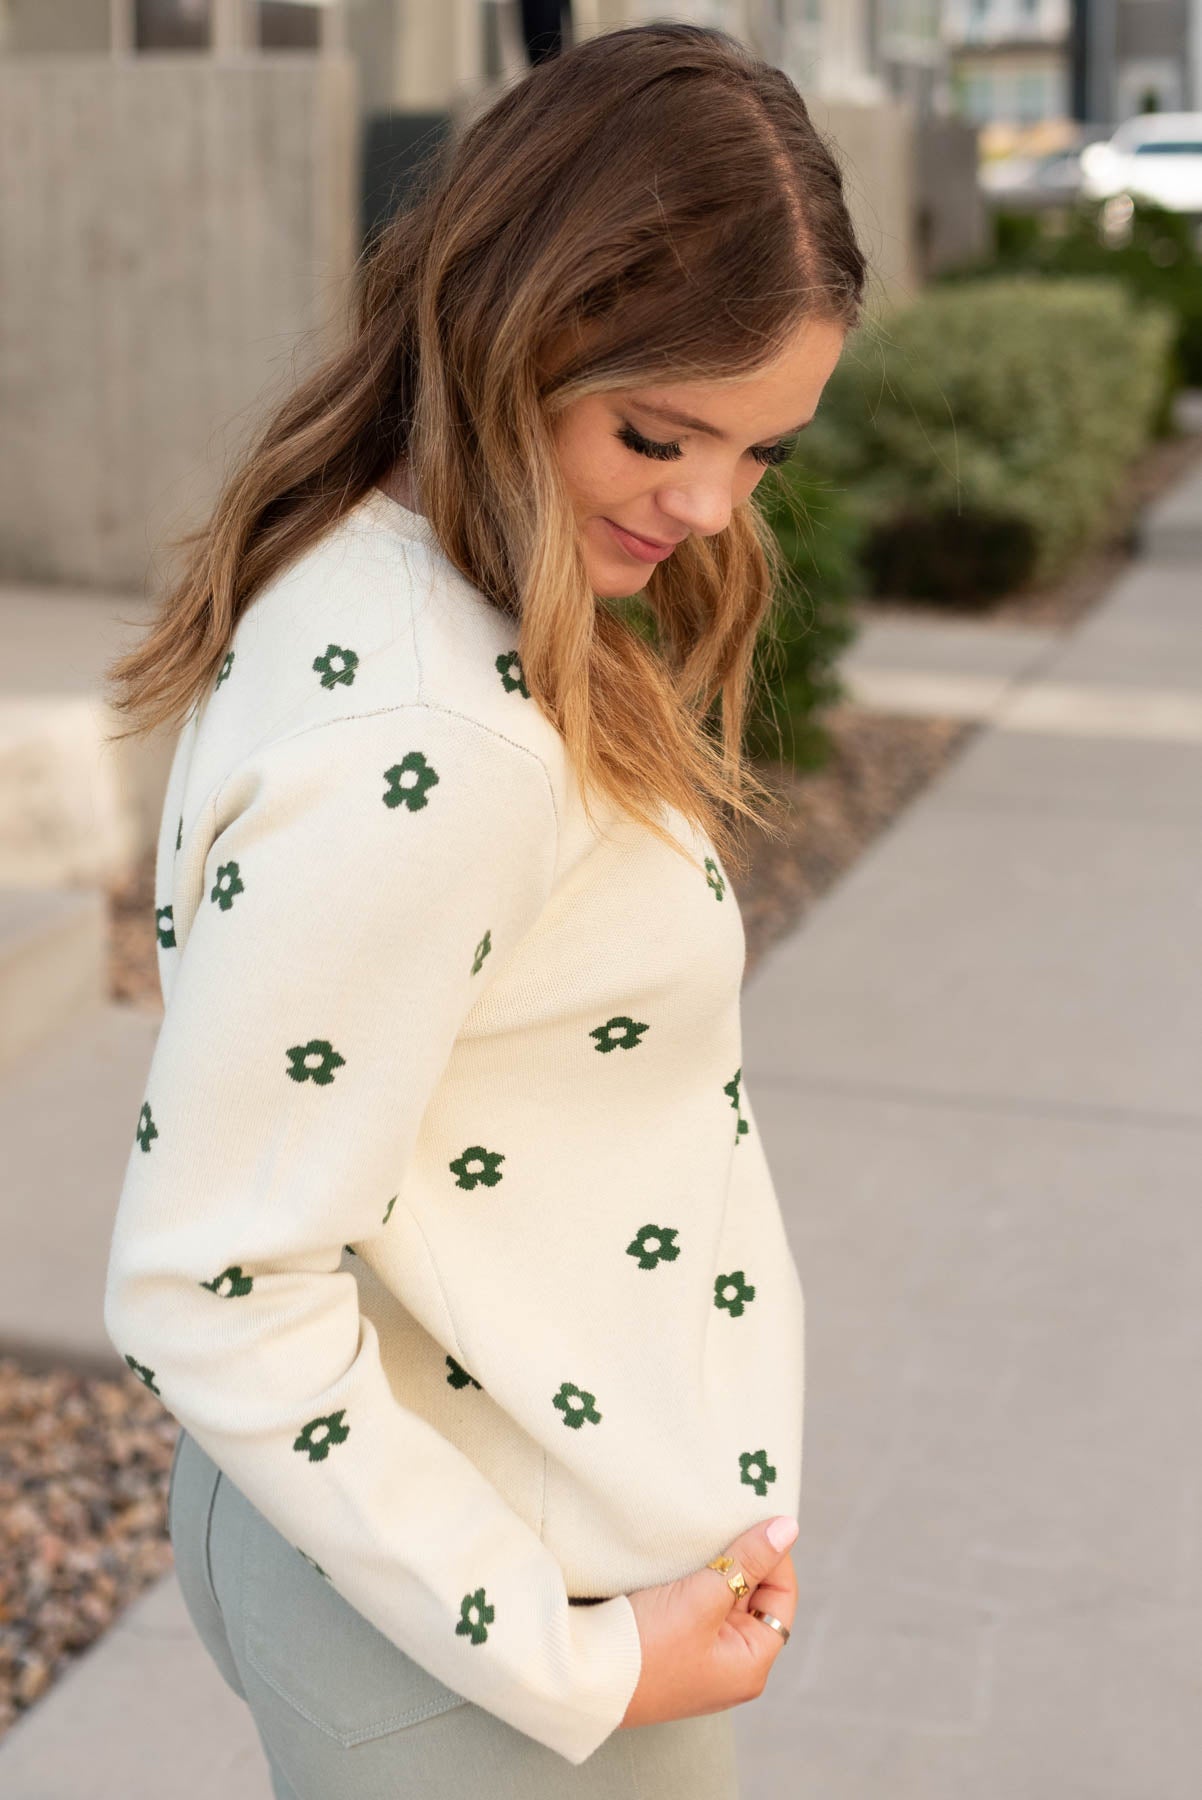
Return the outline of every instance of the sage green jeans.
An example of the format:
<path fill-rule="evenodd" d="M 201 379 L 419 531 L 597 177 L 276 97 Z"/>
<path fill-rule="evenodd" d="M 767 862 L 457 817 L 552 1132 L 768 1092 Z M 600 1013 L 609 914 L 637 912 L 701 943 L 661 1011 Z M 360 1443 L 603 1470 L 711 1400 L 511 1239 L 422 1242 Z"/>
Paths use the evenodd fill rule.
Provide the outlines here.
<path fill-rule="evenodd" d="M 484 1790 L 491 1800 L 739 1800 L 732 1716 L 728 1711 L 614 1731 L 584 1763 L 576 1765 L 447 1687 L 392 1643 L 344 1599 L 266 1520 L 184 1429 L 180 1430 L 169 1481 L 168 1522 L 179 1585 L 194 1627 L 226 1683 L 248 1706 L 264 1749 L 276 1800 L 459 1800 Z"/>

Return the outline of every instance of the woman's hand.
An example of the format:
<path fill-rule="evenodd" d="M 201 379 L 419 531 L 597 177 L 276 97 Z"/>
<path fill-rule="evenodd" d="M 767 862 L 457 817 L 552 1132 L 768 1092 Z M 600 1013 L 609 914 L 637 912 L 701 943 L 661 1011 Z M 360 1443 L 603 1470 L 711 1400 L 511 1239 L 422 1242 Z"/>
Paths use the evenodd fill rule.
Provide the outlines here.
<path fill-rule="evenodd" d="M 642 1644 L 642 1674 L 619 1728 L 652 1723 L 724 1710 L 760 1696 L 784 1641 L 777 1630 L 749 1614 L 752 1605 L 775 1616 L 791 1630 L 797 1603 L 797 1582 L 788 1546 L 797 1534 L 794 1521 L 785 1547 L 775 1548 L 767 1537 L 769 1520 L 740 1535 L 727 1549 L 753 1591 L 737 1599 L 723 1576 L 706 1566 L 673 1582 L 633 1591 L 628 1597 L 635 1613 Z"/>

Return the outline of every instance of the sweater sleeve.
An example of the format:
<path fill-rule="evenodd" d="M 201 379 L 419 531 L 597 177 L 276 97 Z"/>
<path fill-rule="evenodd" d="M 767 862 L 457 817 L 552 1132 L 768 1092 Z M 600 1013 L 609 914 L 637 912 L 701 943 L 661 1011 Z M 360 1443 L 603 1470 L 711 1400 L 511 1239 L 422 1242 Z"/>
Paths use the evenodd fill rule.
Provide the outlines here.
<path fill-rule="evenodd" d="M 618 1726 L 640 1675 L 641 1649 L 635 1614 L 625 1594 L 589 1607 L 569 1607 L 562 1570 L 540 1538 L 462 1451 L 394 1396 L 352 1274 L 339 1268 L 343 1247 L 384 1232 L 422 1121 L 461 1024 L 550 893 L 556 858 L 556 810 L 547 771 L 534 752 L 449 709 L 408 704 L 305 728 L 250 752 L 210 798 L 204 868 L 176 885 L 172 976 L 117 1207 L 104 1298 L 105 1331 L 124 1360 L 277 1530 L 312 1559 L 351 1606 L 447 1686 L 578 1765 Z"/>

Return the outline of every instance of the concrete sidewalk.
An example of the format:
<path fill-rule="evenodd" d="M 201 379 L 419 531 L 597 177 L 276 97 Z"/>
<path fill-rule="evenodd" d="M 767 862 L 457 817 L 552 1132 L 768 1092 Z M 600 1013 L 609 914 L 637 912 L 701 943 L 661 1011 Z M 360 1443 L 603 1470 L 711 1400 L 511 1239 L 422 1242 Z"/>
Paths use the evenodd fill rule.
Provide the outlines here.
<path fill-rule="evenodd" d="M 1057 1795 L 1109 1800 L 1195 1800 L 1202 1782 L 1202 1308 L 1202 973 L 1197 952 L 1202 925 L 1202 475 L 1194 473 L 1149 518 L 1144 550 L 1098 610 L 998 698 L 987 725 L 755 973 L 745 1000 L 745 1083 L 776 1174 L 807 1296 L 807 1399 L 797 1629 L 760 1704 L 737 1716 L 749 1800 L 783 1794 L 834 1800 L 1008 1800 Z"/>
<path fill-rule="evenodd" d="M 776 1175 L 807 1298 L 807 1405 L 797 1621 L 766 1694 L 736 1715 L 745 1800 L 1044 1800 L 1194 1800 L 1202 1767 L 1202 1444 L 1194 1424 L 1202 1365 L 1202 1233 L 1195 1213 L 1202 1138 L 1202 979 L 1195 951 L 1202 916 L 1202 583 L 1202 473 L 1180 484 L 1146 519 L 1145 554 L 1072 634 L 990 632 L 963 625 L 879 626 L 863 635 L 846 665 L 853 691 L 871 702 L 960 711 L 985 721 L 966 749 L 755 970 L 745 997 L 745 1091 Z M 255 1728 L 197 1643 L 173 1574 L 142 1596 L 0 1742 L 0 1793 L 13 1800 L 270 1800 Z M 99 1299 L 125 1134 L 81 1180 L 56 1142 L 53 1160 L 27 1153 L 28 1121 L 64 1116 L 62 1054 L 47 1045 L 0 1096 L 0 1123 L 18 1152 L 0 1203 L 7 1244 L 0 1326 L 45 1357 L 123 1369 L 103 1333 Z M 139 1017 L 119 1043 L 78 1034 L 79 1081 L 104 1068 L 103 1117 L 134 1119 L 154 1026 Z M 65 1217 L 74 1217 L 71 1283 L 49 1283 Z"/>

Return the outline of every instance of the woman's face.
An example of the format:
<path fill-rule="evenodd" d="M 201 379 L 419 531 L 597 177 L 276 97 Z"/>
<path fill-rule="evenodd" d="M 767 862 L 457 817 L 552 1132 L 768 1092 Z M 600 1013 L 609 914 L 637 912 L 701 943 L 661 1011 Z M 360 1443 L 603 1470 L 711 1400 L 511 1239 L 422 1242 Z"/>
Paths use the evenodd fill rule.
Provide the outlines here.
<path fill-rule="evenodd" d="M 560 464 L 571 498 L 593 592 L 604 598 L 629 597 L 644 588 L 656 561 L 691 533 L 707 537 L 727 527 L 734 508 L 747 499 L 772 461 L 783 460 L 798 431 L 810 421 L 844 344 L 844 326 L 807 318 L 782 353 L 755 373 L 724 382 L 688 382 L 617 389 L 573 401 L 553 423 Z"/>

